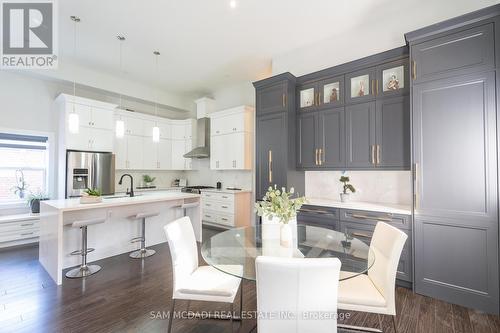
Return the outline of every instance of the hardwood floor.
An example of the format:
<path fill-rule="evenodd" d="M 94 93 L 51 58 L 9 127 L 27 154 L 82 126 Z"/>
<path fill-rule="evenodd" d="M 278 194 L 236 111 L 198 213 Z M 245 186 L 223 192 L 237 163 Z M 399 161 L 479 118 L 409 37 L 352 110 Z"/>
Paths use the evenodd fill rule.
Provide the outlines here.
<path fill-rule="evenodd" d="M 157 254 L 144 261 L 130 259 L 127 254 L 99 261 L 103 268 L 101 272 L 83 280 L 74 280 L 64 279 L 62 286 L 56 286 L 38 262 L 38 248 L 34 246 L 3 250 L 0 251 L 0 332 L 165 332 L 168 324 L 168 318 L 161 316 L 168 313 L 171 303 L 171 262 L 167 244 L 152 247 L 157 250 Z M 482 314 L 475 311 L 416 294 L 404 288 L 397 288 L 398 332 L 422 332 L 491 333 L 500 332 L 500 317 Z M 186 319 L 175 319 L 173 323 L 173 332 L 230 332 L 229 321 Z M 350 312 L 351 317 L 342 323 L 361 326 L 380 327 L 377 315 Z M 255 287 L 254 282 L 244 282 L 244 310 L 256 310 Z M 192 311 L 229 311 L 228 305 L 196 302 L 191 302 L 188 308 Z M 255 320 L 243 320 L 242 327 L 239 322 L 234 322 L 234 332 L 249 332 L 255 325 Z M 382 323 L 384 332 L 393 332 L 391 318 L 383 316 Z M 176 304 L 176 311 L 186 310 L 189 303 L 178 300 Z"/>

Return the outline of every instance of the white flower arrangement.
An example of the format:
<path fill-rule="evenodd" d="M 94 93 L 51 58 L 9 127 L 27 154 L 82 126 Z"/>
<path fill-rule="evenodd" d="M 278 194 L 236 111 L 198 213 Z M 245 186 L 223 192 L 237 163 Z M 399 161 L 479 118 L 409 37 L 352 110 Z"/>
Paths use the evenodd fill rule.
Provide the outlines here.
<path fill-rule="evenodd" d="M 270 187 L 261 201 L 255 204 L 255 208 L 258 215 L 262 217 L 263 216 L 270 218 L 277 217 L 281 223 L 287 224 L 292 219 L 296 216 L 297 212 L 306 201 L 305 197 L 292 198 L 295 192 L 293 186 L 288 193 L 285 188 L 277 189 L 276 184 L 274 187 Z"/>

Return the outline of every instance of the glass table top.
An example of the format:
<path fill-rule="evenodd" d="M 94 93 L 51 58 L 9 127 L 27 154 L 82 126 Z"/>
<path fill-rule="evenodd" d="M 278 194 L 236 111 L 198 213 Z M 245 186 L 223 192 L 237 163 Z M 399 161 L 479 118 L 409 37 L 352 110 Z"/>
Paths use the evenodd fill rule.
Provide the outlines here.
<path fill-rule="evenodd" d="M 291 224 L 293 239 L 291 247 L 283 247 L 280 243 L 280 224 L 269 224 L 259 226 L 236 228 L 221 232 L 203 242 L 201 252 L 204 259 L 208 264 L 226 273 L 249 280 L 255 281 L 255 259 L 259 256 L 268 256 L 310 258 L 320 258 L 337 257 L 341 262 L 342 275 L 339 280 L 345 280 L 366 272 L 375 263 L 375 256 L 366 243 L 347 234 L 325 228 L 306 225 Z"/>

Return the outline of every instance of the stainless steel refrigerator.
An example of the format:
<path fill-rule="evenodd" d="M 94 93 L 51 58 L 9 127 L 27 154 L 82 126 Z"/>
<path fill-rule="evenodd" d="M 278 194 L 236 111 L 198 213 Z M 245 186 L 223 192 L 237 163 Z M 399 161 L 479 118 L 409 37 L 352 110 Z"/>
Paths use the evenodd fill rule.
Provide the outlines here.
<path fill-rule="evenodd" d="M 94 152 L 72 151 L 68 150 L 66 156 L 66 198 L 77 197 L 81 196 L 84 190 L 88 188 L 95 189 L 99 189 L 103 195 L 107 195 L 114 194 L 115 190 L 115 155 L 112 153 L 100 153 Z"/>

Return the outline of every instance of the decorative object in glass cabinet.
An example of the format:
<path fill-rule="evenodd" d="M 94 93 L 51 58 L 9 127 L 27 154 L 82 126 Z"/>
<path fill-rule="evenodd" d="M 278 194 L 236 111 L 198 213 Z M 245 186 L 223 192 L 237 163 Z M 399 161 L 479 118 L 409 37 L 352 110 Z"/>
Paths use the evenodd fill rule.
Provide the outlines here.
<path fill-rule="evenodd" d="M 399 90 L 404 88 L 404 66 L 399 66 L 393 68 L 387 69 L 382 71 L 383 89 L 384 92 L 391 91 Z"/>
<path fill-rule="evenodd" d="M 323 92 L 323 103 L 326 104 L 334 102 L 336 102 L 339 100 L 340 90 L 340 83 L 338 82 L 334 82 L 329 84 L 324 85 Z"/>
<path fill-rule="evenodd" d="M 314 106 L 314 88 L 308 88 L 310 89 L 301 90 L 300 93 L 300 107 L 303 108 L 307 107 Z"/>
<path fill-rule="evenodd" d="M 360 97 L 371 94 L 370 93 L 369 87 L 370 79 L 368 74 L 351 78 L 351 98 Z"/>

